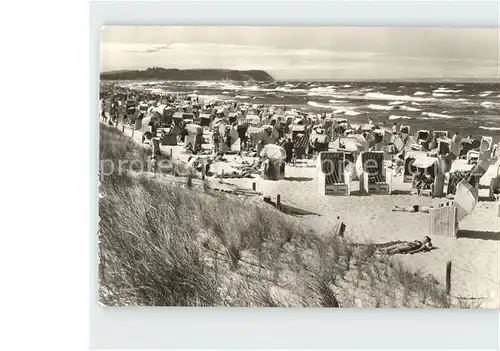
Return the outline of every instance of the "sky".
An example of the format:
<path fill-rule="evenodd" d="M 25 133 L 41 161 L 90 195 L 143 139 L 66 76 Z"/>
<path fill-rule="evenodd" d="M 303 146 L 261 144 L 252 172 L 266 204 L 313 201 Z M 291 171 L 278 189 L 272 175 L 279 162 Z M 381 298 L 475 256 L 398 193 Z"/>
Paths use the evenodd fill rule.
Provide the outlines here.
<path fill-rule="evenodd" d="M 217 27 L 196 26 L 182 27 L 156 26 L 108 26 L 101 29 L 101 72 L 128 69 L 144 69 L 154 66 L 183 69 L 197 68 L 252 69 L 265 70 L 276 79 L 283 80 L 299 79 L 304 80 L 362 80 L 433 79 L 500 79 L 499 58 L 499 28 L 448 28 L 388 27 Z"/>

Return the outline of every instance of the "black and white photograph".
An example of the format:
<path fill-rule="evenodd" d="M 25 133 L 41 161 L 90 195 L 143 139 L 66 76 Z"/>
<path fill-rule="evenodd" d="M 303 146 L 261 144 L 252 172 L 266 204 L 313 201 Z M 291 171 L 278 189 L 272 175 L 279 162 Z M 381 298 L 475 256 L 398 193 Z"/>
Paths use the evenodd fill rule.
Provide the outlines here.
<path fill-rule="evenodd" d="M 102 306 L 281 307 L 350 308 L 427 308 L 500 309 L 499 247 L 500 237 L 500 141 L 499 28 L 432 27 L 252 26 L 105 26 L 101 29 L 99 87 L 99 114 L 93 117 L 99 126 L 98 295 Z"/>

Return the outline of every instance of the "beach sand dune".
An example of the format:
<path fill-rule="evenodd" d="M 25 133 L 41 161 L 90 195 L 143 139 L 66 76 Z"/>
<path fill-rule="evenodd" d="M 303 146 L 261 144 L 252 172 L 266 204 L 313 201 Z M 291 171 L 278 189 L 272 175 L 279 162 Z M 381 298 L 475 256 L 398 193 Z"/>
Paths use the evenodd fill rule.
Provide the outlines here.
<path fill-rule="evenodd" d="M 409 184 L 402 183 L 400 177 L 393 180 L 393 195 L 373 195 L 365 196 L 355 195 L 360 186 L 357 181 L 352 182 L 353 196 L 325 196 L 317 193 L 316 170 L 312 161 L 295 166 L 286 166 L 285 179 L 277 181 L 264 180 L 258 176 L 251 179 L 224 179 L 224 181 L 243 188 L 252 189 L 252 182 L 256 183 L 257 191 L 275 201 L 277 194 L 281 195 L 281 203 L 317 214 L 300 217 L 302 223 L 313 228 L 319 233 L 330 233 L 338 222 L 337 217 L 347 225 L 345 236 L 355 241 L 364 242 L 381 243 L 398 240 L 417 240 L 428 234 L 429 215 L 425 213 L 392 212 L 393 205 L 435 205 L 447 199 L 434 199 L 407 194 L 409 190 Z M 452 260 L 452 280 L 451 295 L 458 297 L 473 297 L 482 299 L 481 308 L 500 308 L 499 254 L 500 242 L 500 219 L 498 215 L 498 204 L 493 202 L 479 202 L 473 213 L 460 224 L 461 233 L 458 238 L 432 237 L 432 242 L 437 249 L 430 252 L 399 256 L 403 263 L 415 270 L 420 270 L 426 274 L 431 274 L 444 284 L 446 262 Z M 162 151 L 169 155 L 171 148 L 173 157 L 177 158 L 183 150 L 182 146 L 161 146 Z M 133 138 L 140 142 L 140 133 L 136 131 Z M 125 134 L 131 136 L 131 130 L 125 130 Z"/>
<path fill-rule="evenodd" d="M 251 188 L 252 182 L 256 182 L 257 190 L 267 196 L 272 196 L 273 202 L 280 193 L 282 203 L 318 214 L 303 217 L 302 222 L 319 232 L 326 233 L 331 232 L 337 223 L 337 216 L 347 225 L 345 236 L 355 241 L 381 243 L 397 240 L 417 240 L 428 234 L 429 215 L 425 213 L 392 212 L 393 205 L 435 205 L 447 200 L 404 194 L 399 195 L 339 196 L 325 196 L 318 194 L 315 179 L 316 170 L 312 167 L 287 167 L 284 180 L 274 181 L 258 179 L 229 179 L 228 181 L 239 186 Z M 497 216 L 498 204 L 491 202 L 479 202 L 473 213 L 460 224 L 460 234 L 458 238 L 432 237 L 433 244 L 438 248 L 430 252 L 399 256 L 401 260 L 413 269 L 422 271 L 427 274 L 431 274 L 444 283 L 446 262 L 452 260 L 452 284 L 451 295 L 459 297 L 472 297 L 484 299 L 481 306 L 485 308 L 500 308 L 499 252 L 500 242 L 500 220 Z M 394 178 L 393 191 L 403 193 L 409 191 L 409 185 L 401 182 L 400 178 Z M 358 182 L 352 182 L 354 193 L 359 189 Z"/>

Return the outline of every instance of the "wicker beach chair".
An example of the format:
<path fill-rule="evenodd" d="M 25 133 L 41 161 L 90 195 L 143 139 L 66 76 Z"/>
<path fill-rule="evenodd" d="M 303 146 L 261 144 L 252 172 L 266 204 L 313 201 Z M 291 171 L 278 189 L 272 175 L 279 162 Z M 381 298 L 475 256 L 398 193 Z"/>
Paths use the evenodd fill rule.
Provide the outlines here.
<path fill-rule="evenodd" d="M 384 153 L 375 151 L 367 151 L 361 153 L 358 159 L 359 169 L 360 191 L 370 194 L 372 193 L 379 194 L 391 194 L 392 190 L 392 174 L 386 171 L 384 164 Z"/>
<path fill-rule="evenodd" d="M 195 124 L 188 124 L 186 127 L 187 133 L 184 146 L 187 150 L 187 148 L 191 148 L 192 151 L 197 152 L 201 150 L 202 149 L 203 135 L 203 127 L 200 126 Z"/>
<path fill-rule="evenodd" d="M 449 138 L 442 138 L 438 140 L 438 153 L 442 155 L 452 154 L 455 158 L 460 155 L 460 150 L 459 145 L 458 145 Z"/>
<path fill-rule="evenodd" d="M 487 152 L 492 150 L 493 144 L 493 138 L 489 136 L 482 136 L 480 143 L 480 152 Z"/>
<path fill-rule="evenodd" d="M 480 141 L 475 139 L 470 139 L 466 138 L 468 139 L 463 139 L 460 143 L 460 157 L 465 158 L 469 151 L 474 150 L 478 150 L 480 147 Z"/>
<path fill-rule="evenodd" d="M 262 169 L 261 174 L 262 178 L 268 180 L 279 180 L 284 178 L 285 176 L 285 163 L 283 160 L 271 159 L 267 159 L 264 168 Z"/>
<path fill-rule="evenodd" d="M 200 113 L 199 118 L 200 118 L 199 125 L 204 127 L 208 127 L 210 126 L 211 118 L 210 114 L 206 113 Z"/>
<path fill-rule="evenodd" d="M 286 151 L 281 147 L 277 145 L 273 144 L 268 144 L 260 151 L 259 156 L 265 158 L 263 168 L 261 171 L 261 175 L 263 179 L 272 180 L 279 180 L 285 178 L 285 167 Z"/>
<path fill-rule="evenodd" d="M 160 144 L 163 145 L 168 145 L 173 146 L 177 145 L 177 138 L 174 132 L 173 128 L 163 128 L 160 134 Z"/>
<path fill-rule="evenodd" d="M 421 151 L 423 150 L 423 146 L 419 144 L 413 144 L 410 146 L 410 150 L 415 151 Z"/>
<path fill-rule="evenodd" d="M 493 145 L 491 153 L 491 159 L 495 159 L 500 158 L 500 143 L 496 143 L 498 144 Z"/>
<path fill-rule="evenodd" d="M 309 138 L 307 134 L 297 134 L 293 135 L 292 133 L 292 140 L 294 147 L 296 151 L 296 156 L 299 160 L 300 159 L 306 156 L 307 151 L 309 142 Z"/>
<path fill-rule="evenodd" d="M 420 193 L 420 195 L 434 197 L 440 197 L 444 195 L 444 191 L 445 175 L 440 171 L 439 166 L 439 161 L 437 157 L 419 156 L 421 157 L 416 157 L 414 161 L 411 166 L 416 170 L 412 178 L 412 184 L 411 193 Z M 420 173 L 427 174 L 431 176 L 433 181 L 428 187 L 421 189 L 417 189 L 417 185 L 415 179 L 415 175 Z"/>
<path fill-rule="evenodd" d="M 429 235 L 457 237 L 460 222 L 472 212 L 478 201 L 478 195 L 477 190 L 464 180 L 458 184 L 454 201 L 450 201 L 429 209 Z"/>
<path fill-rule="evenodd" d="M 437 140 L 444 138 L 448 138 L 448 131 L 442 130 L 436 130 L 434 131 L 433 132 L 433 138 L 435 138 Z"/>
<path fill-rule="evenodd" d="M 447 184 L 445 192 L 447 196 L 451 195 L 455 195 L 458 184 L 463 180 L 468 178 L 470 174 L 470 170 L 466 171 L 467 170 L 456 170 L 456 171 L 448 173 L 447 176 Z"/>
<path fill-rule="evenodd" d="M 466 155 L 466 160 L 468 164 L 477 164 L 478 160 L 479 160 L 480 152 L 475 150 L 469 150 Z"/>
<path fill-rule="evenodd" d="M 317 170 L 318 192 L 323 195 L 350 195 L 351 187 L 350 185 L 351 181 L 351 173 L 346 170 L 345 166 L 346 162 L 344 152 L 334 152 L 324 151 L 319 153 L 317 160 Z"/>
<path fill-rule="evenodd" d="M 406 134 L 406 135 L 410 134 L 411 131 L 410 126 L 406 125 L 401 125 L 400 129 L 400 133 L 402 134 Z"/>
<path fill-rule="evenodd" d="M 417 168 L 413 166 L 413 164 L 418 157 L 422 157 L 426 156 L 426 152 L 420 151 L 408 150 L 405 154 L 404 162 L 403 175 L 403 183 L 412 183 L 413 181 L 413 176 L 414 174 L 417 170 Z"/>
<path fill-rule="evenodd" d="M 413 180 L 413 175 L 416 170 L 416 168 L 412 166 L 415 160 L 415 158 L 416 157 L 407 155 L 404 160 L 403 177 L 403 183 L 411 183 Z"/>
<path fill-rule="evenodd" d="M 421 144 L 423 148 L 428 149 L 429 143 L 431 138 L 431 134 L 429 130 L 419 130 L 416 135 L 417 142 L 420 146 Z"/>

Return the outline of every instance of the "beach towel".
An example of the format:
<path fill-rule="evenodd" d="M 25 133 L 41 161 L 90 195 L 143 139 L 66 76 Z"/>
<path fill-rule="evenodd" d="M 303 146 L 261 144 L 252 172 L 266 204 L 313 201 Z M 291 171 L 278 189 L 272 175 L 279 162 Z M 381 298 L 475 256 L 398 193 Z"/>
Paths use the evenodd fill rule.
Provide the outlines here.
<path fill-rule="evenodd" d="M 430 133 L 428 130 L 419 130 L 417 133 L 417 141 L 422 142 L 422 141 L 424 142 L 429 141 Z"/>

